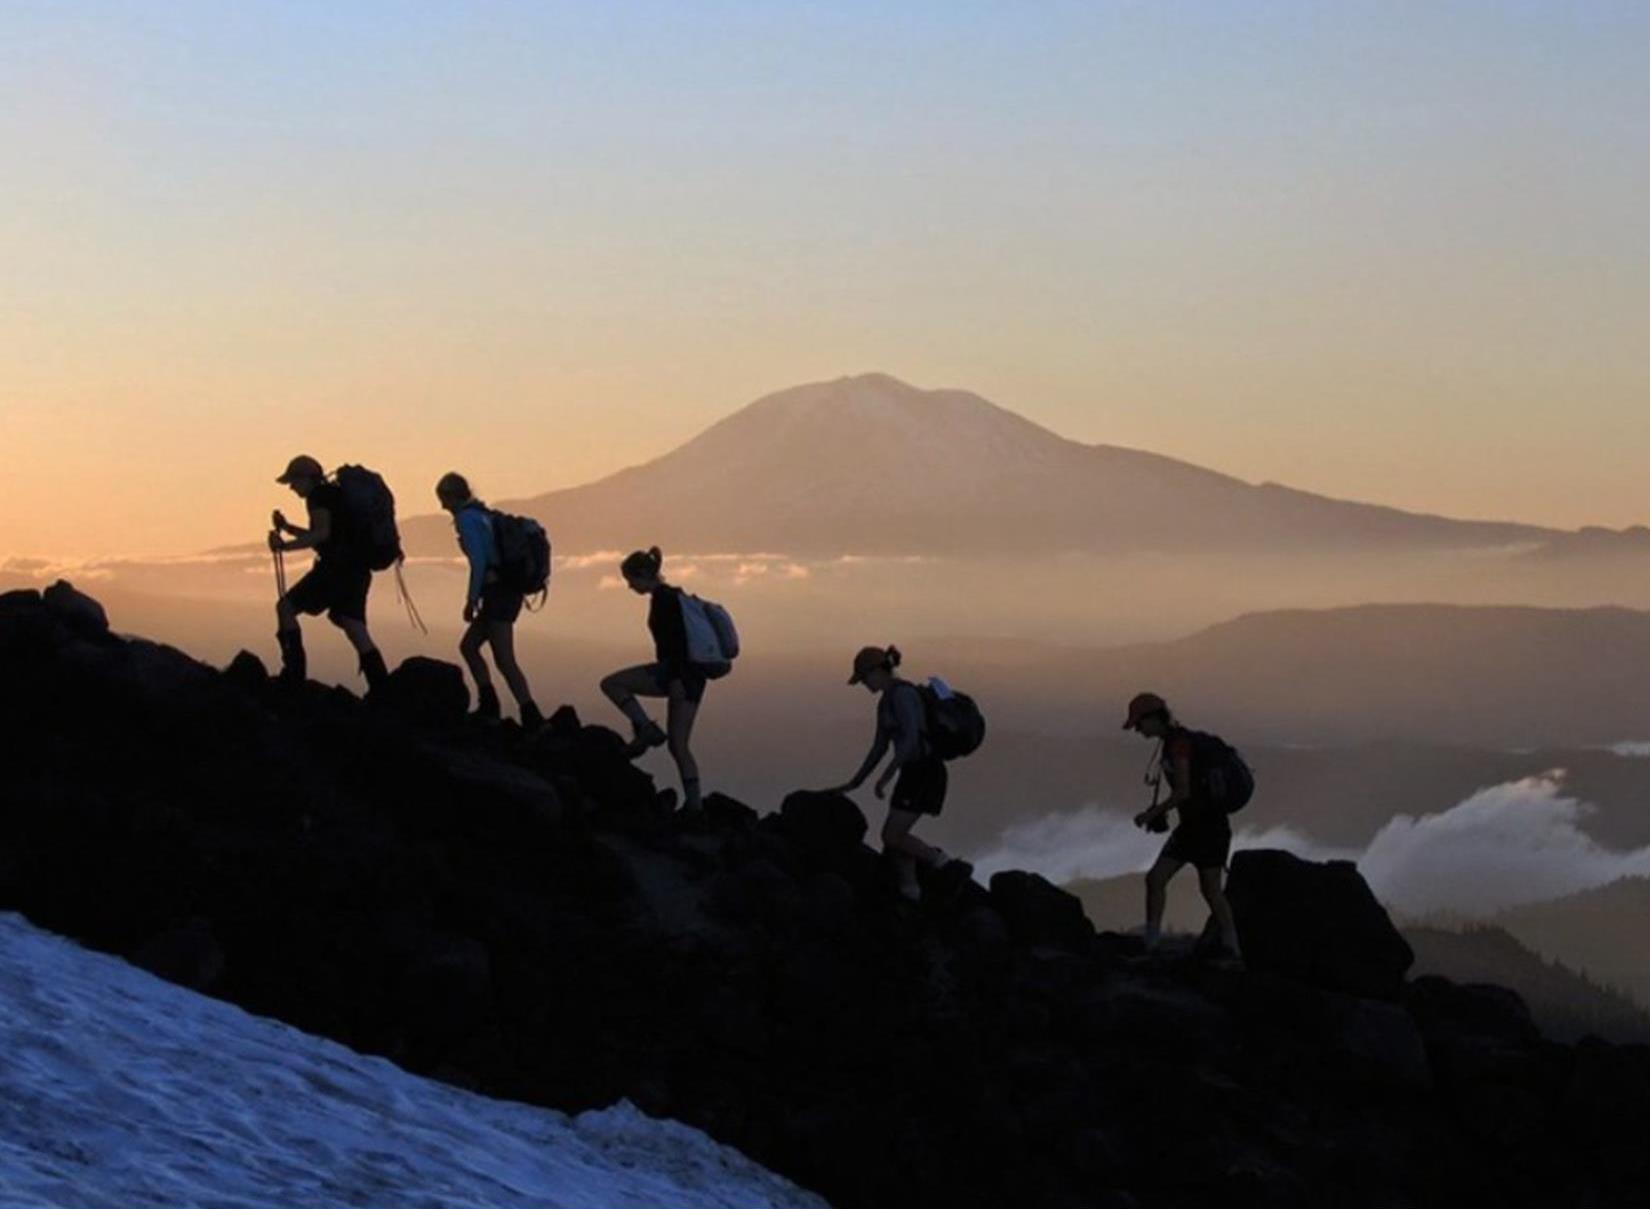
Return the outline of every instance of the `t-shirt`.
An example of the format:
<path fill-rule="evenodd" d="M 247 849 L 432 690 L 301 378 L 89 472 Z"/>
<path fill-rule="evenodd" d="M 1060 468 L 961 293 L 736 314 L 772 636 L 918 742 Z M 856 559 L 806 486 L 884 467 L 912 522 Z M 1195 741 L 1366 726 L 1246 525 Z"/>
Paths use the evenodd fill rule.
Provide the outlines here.
<path fill-rule="evenodd" d="M 311 528 L 315 528 L 317 512 L 325 511 L 331 520 L 328 539 L 315 547 L 317 559 L 347 561 L 350 551 L 347 513 L 342 489 L 333 483 L 324 482 L 314 488 L 305 499 Z"/>
<path fill-rule="evenodd" d="M 877 713 L 879 731 L 893 744 L 898 761 L 903 765 L 921 756 L 924 749 L 923 737 L 926 719 L 926 712 L 919 690 L 908 681 L 897 680 L 880 696 Z"/>
<path fill-rule="evenodd" d="M 681 588 L 661 584 L 651 594 L 648 618 L 648 627 L 655 641 L 656 659 L 662 663 L 686 664 L 690 660 L 685 618 L 682 611 Z"/>

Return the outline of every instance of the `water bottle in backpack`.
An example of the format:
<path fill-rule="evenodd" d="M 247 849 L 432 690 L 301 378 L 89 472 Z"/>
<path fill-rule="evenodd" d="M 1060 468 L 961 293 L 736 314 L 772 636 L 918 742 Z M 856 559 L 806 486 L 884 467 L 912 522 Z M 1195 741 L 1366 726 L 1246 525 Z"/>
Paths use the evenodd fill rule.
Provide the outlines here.
<path fill-rule="evenodd" d="M 932 754 L 946 761 L 964 758 L 978 749 L 984 741 L 986 725 L 983 713 L 972 697 L 955 691 L 941 678 L 933 677 L 925 684 L 916 686 L 924 704 L 927 743 Z"/>

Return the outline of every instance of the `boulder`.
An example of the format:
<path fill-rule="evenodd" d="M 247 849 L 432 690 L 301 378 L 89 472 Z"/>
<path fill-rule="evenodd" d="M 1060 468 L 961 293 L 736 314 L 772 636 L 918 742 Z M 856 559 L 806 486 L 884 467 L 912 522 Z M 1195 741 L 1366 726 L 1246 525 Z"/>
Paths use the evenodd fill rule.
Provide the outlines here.
<path fill-rule="evenodd" d="M 261 659 L 252 652 L 242 649 L 227 666 L 224 673 L 227 680 L 241 690 L 253 693 L 266 685 L 269 679 L 267 668 Z"/>
<path fill-rule="evenodd" d="M 109 622 L 105 608 L 96 600 L 78 591 L 67 580 L 58 580 L 44 591 L 41 598 L 47 609 L 64 623 L 84 637 L 93 637 L 108 634 Z"/>
<path fill-rule="evenodd" d="M 1311 862 L 1279 850 L 1245 850 L 1233 856 L 1227 888 L 1246 962 L 1250 970 L 1279 973 L 1326 989 L 1373 998 L 1396 999 L 1402 992 L 1405 974 L 1415 959 L 1412 951 L 1351 861 Z"/>
<path fill-rule="evenodd" d="M 461 724 L 469 708 L 469 694 L 462 672 L 456 665 L 422 656 L 414 656 L 405 660 L 391 674 L 383 690 L 383 700 L 375 703 L 387 706 L 406 719 L 425 726 L 448 727 Z"/>
<path fill-rule="evenodd" d="M 834 866 L 848 862 L 862 844 L 868 828 L 867 820 L 858 805 L 841 793 L 798 791 L 787 796 L 781 807 L 780 816 L 784 832 L 804 855 L 821 864 Z"/>
<path fill-rule="evenodd" d="M 1015 870 L 996 873 L 990 880 L 990 900 L 1014 938 L 1025 944 L 1085 948 L 1094 936 L 1094 929 L 1083 910 L 1081 900 L 1055 886 L 1038 874 Z"/>

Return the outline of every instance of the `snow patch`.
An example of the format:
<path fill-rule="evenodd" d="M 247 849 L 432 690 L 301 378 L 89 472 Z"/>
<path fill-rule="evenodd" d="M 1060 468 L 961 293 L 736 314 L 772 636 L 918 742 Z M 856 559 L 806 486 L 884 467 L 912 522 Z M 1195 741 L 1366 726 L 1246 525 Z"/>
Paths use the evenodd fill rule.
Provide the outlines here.
<path fill-rule="evenodd" d="M 16 915 L 0 914 L 0 1204 L 21 1209 L 87 1205 L 235 1209 L 392 1205 L 406 1209 L 615 1209 L 666 1205 L 676 1209 L 826 1209 L 823 1202 L 688 1126 L 649 1118 L 628 1103 L 576 1116 L 488 1098 L 416 1077 L 393 1065 L 160 981 L 112 957 L 95 954 L 33 928 Z"/>

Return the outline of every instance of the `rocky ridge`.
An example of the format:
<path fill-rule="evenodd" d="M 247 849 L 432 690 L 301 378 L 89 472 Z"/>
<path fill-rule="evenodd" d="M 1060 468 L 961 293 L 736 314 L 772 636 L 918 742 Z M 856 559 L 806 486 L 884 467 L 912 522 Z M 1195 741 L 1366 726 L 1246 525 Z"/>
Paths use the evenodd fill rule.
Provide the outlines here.
<path fill-rule="evenodd" d="M 218 671 L 169 648 L 114 634 L 98 604 L 65 585 L 0 596 L 0 720 L 10 764 L 0 811 L 0 906 L 188 986 L 486 1094 L 577 1110 L 628 1097 L 646 1110 L 696 1125 L 841 1206 L 1520 1205 L 1641 1203 L 1650 1167 L 1650 1048 L 1546 1041 L 1511 991 L 1406 976 L 1411 954 L 1353 868 L 1256 851 L 1234 862 L 1232 893 L 1251 970 L 1225 973 L 1184 954 L 1148 960 L 1129 937 L 1095 933 L 1076 900 L 1030 872 L 940 887 L 915 907 L 899 899 L 855 802 L 801 791 L 767 814 L 716 794 L 692 820 L 622 755 L 623 739 L 562 709 L 539 734 L 470 725 L 457 667 L 409 659 L 370 708 L 340 688 L 282 692 L 249 653 Z"/>

